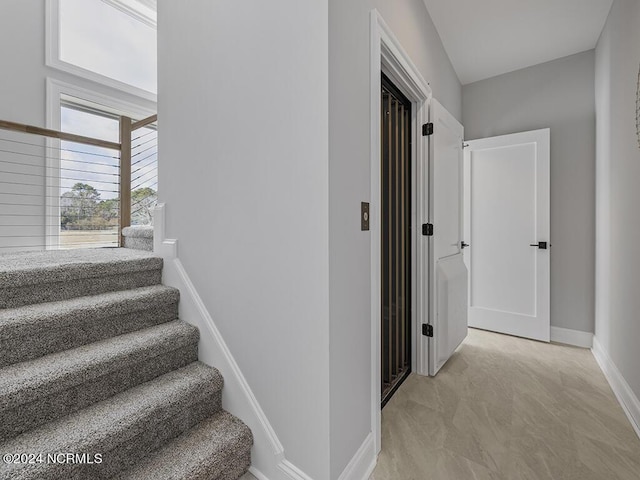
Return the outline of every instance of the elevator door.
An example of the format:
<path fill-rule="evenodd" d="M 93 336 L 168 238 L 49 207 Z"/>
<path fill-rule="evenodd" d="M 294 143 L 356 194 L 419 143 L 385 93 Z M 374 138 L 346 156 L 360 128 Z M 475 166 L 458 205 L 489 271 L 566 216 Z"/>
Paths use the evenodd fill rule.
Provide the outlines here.
<path fill-rule="evenodd" d="M 381 210 L 382 218 L 381 241 L 382 261 L 381 276 L 382 296 L 381 341 L 382 406 L 384 406 L 411 370 L 411 241 L 410 237 L 411 223 L 411 103 L 393 84 L 383 73 L 381 96 L 381 197 L 382 201 Z"/>

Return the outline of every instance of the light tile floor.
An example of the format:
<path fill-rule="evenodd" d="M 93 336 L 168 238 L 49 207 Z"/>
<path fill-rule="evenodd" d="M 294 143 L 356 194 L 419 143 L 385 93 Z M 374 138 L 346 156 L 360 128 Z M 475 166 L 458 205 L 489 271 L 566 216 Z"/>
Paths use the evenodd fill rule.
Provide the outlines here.
<path fill-rule="evenodd" d="M 589 350 L 538 342 L 471 329 L 468 338 L 435 378 L 410 375 L 382 412 L 382 450 L 372 479 L 380 480 L 640 480 L 640 442 Z"/>

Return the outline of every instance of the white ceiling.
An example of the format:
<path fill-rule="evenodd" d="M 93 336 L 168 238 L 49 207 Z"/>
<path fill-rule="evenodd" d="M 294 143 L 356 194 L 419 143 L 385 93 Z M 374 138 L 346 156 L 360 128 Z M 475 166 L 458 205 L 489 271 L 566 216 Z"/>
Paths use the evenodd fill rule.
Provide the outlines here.
<path fill-rule="evenodd" d="M 459 78 L 463 85 L 594 48 L 604 25 L 613 0 L 424 0 L 426 5 Z"/>

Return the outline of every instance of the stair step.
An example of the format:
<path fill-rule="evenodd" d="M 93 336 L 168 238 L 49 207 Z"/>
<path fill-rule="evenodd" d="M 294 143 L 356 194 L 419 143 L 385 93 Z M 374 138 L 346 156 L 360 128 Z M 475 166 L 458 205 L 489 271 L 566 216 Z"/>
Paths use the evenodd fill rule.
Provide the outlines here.
<path fill-rule="evenodd" d="M 116 476 L 113 480 L 146 480 L 151 479 L 174 480 L 238 480 L 250 467 L 250 455 L 253 438 L 250 429 L 237 418 L 225 411 L 221 411 L 215 415 L 203 421 L 165 446 L 144 459 L 134 467 Z"/>
<path fill-rule="evenodd" d="M 0 310 L 0 368 L 5 366 L 57 352 L 158 324 L 175 320 L 178 315 L 179 290 L 161 285 L 154 285 L 130 290 L 106 293 L 89 297 L 82 297 L 42 304 L 24 306 L 13 309 Z"/>
<path fill-rule="evenodd" d="M 57 418 L 74 412 L 171 371 L 185 366 L 197 360 L 198 329 L 184 322 L 176 321 L 142 330 L 10 366 L 0 370 L 0 441 L 12 437 Z"/>
<path fill-rule="evenodd" d="M 25 305 L 63 300 L 78 297 L 159 284 L 161 280 L 162 259 L 149 252 L 120 248 L 103 248 L 99 249 L 67 250 L 13 253 L 0 255 L 0 308 L 13 308 Z"/>
<path fill-rule="evenodd" d="M 153 251 L 153 240 L 154 230 L 153 226 L 146 226 L 137 225 L 123 228 L 122 231 L 122 235 L 124 239 L 124 247 L 138 250 Z"/>
<path fill-rule="evenodd" d="M 65 417 L 46 424 L 0 444 L 0 450 L 3 454 L 42 453 L 45 461 L 41 463 L 4 465 L 0 473 L 0 479 L 15 480 L 39 479 L 62 480 L 108 479 L 120 472 L 131 468 L 151 453 L 200 422 L 220 411 L 223 380 L 218 371 L 199 362 L 194 362 L 187 366 L 171 372 Z M 47 463 L 47 454 L 58 453 L 93 454 L 102 454 L 102 463 L 69 464 Z"/>

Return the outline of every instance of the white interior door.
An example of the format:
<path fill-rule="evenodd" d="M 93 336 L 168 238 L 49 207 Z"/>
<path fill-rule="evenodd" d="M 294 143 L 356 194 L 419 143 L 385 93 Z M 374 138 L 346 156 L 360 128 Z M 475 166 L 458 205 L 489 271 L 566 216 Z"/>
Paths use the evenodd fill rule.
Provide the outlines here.
<path fill-rule="evenodd" d="M 550 227 L 550 195 L 549 191 L 550 129 L 533 131 L 469 141 L 464 154 L 465 182 L 465 240 L 470 246 L 464 249 L 465 262 L 469 271 L 469 326 L 544 341 L 550 340 Z"/>
<path fill-rule="evenodd" d="M 430 216 L 433 227 L 433 236 L 429 237 L 430 279 L 429 311 L 430 323 L 433 328 L 433 336 L 429 338 L 429 375 L 435 375 L 450 357 L 467 335 L 467 270 L 464 264 L 461 248 L 463 221 L 463 154 L 462 150 L 463 126 L 435 100 L 431 100 L 430 117 L 433 124 L 433 133 L 430 137 Z"/>

